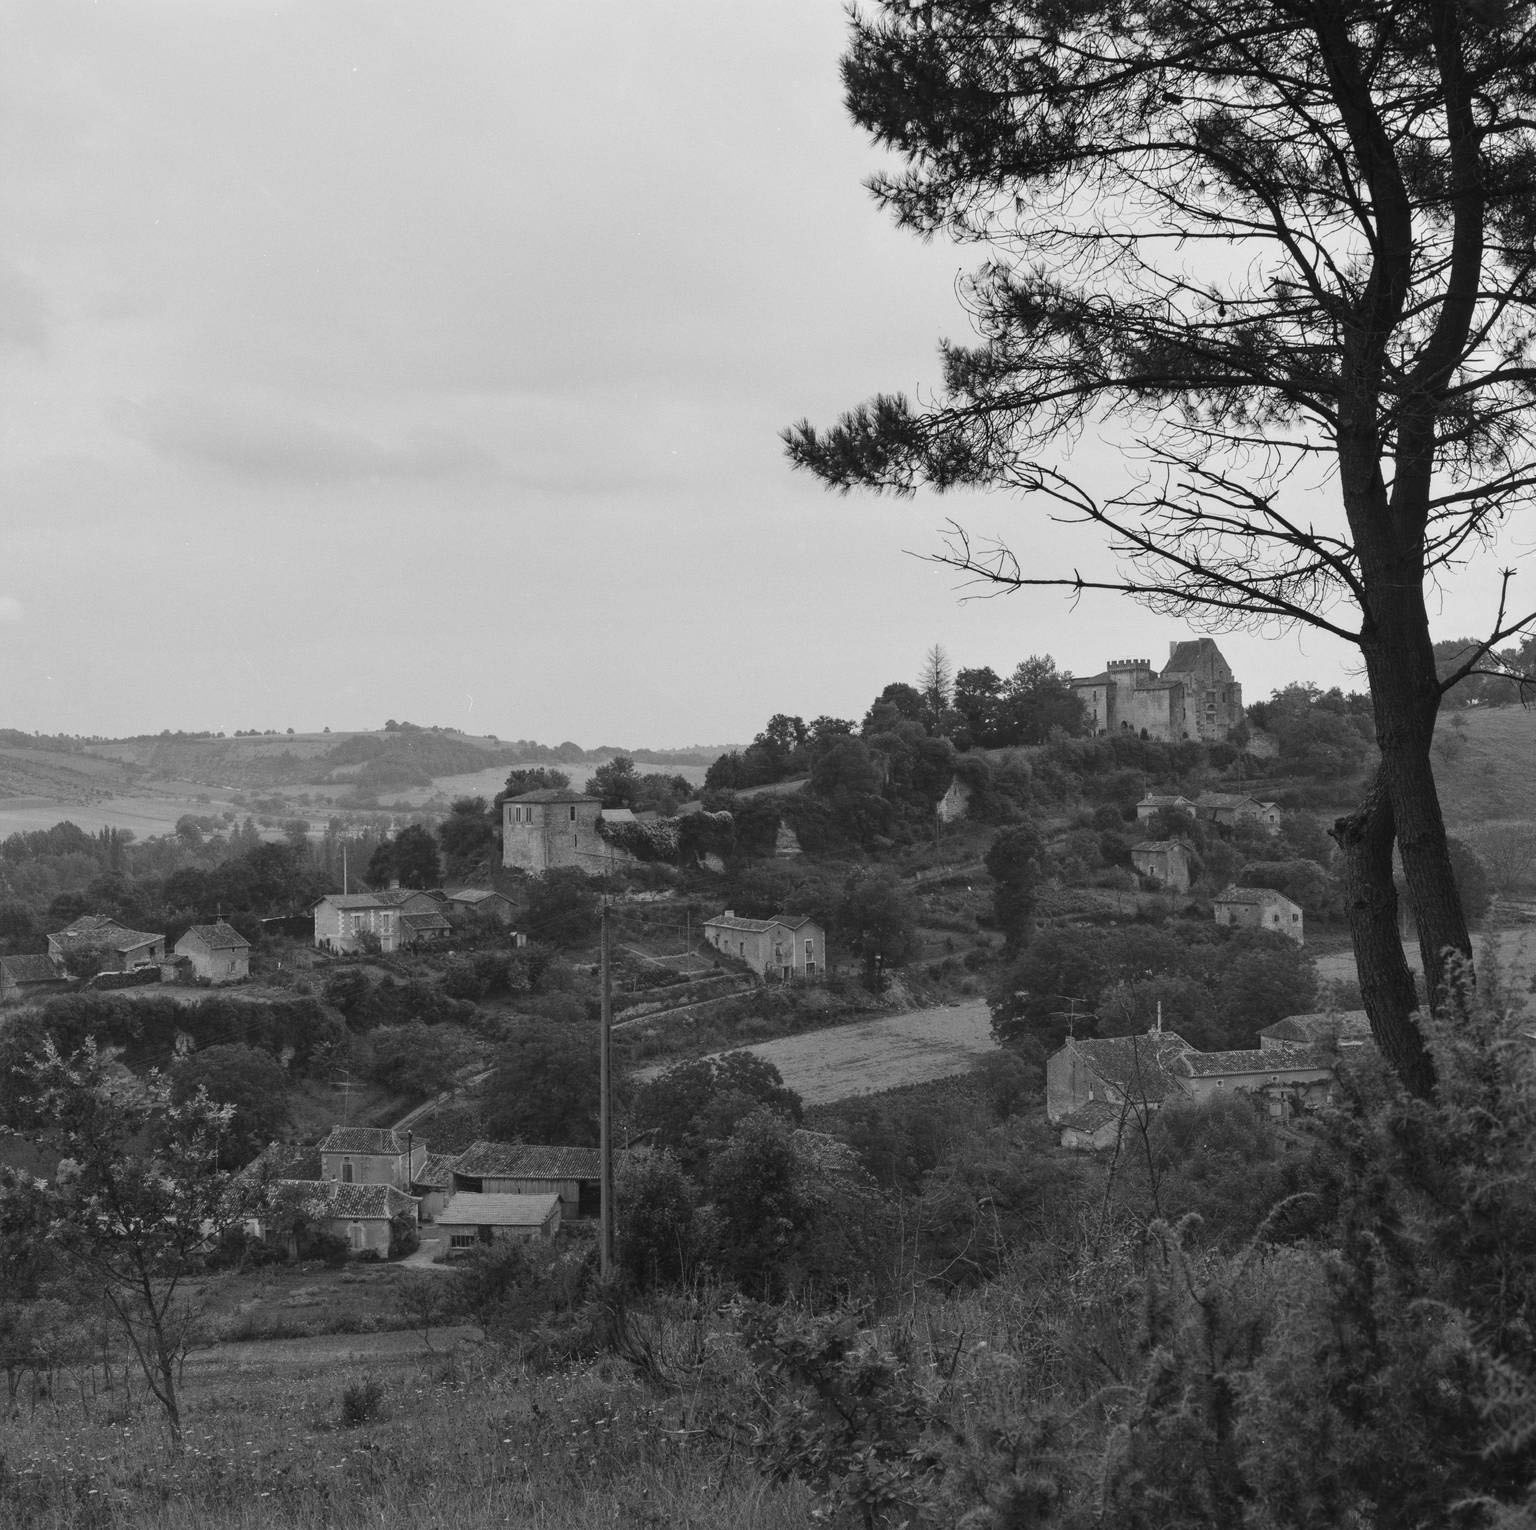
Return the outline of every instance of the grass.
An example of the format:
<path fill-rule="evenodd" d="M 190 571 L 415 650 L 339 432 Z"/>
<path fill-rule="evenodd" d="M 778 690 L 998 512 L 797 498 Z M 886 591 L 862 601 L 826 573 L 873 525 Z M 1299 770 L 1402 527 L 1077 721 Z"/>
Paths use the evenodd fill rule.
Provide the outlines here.
<path fill-rule="evenodd" d="M 1443 714 L 1438 728 L 1434 767 L 1447 824 L 1454 830 L 1491 820 L 1536 821 L 1536 778 L 1529 766 L 1536 749 L 1536 711 L 1511 706 Z"/>
<path fill-rule="evenodd" d="M 606 1361 L 546 1377 L 499 1364 L 480 1351 L 455 1359 L 412 1356 L 391 1367 L 370 1358 L 346 1367 L 326 1364 L 284 1375 L 215 1374 L 187 1387 L 184 1452 L 177 1456 L 152 1410 L 119 1398 L 85 1417 L 76 1408 L 45 1406 L 0 1434 L 0 1521 L 11 1530 L 334 1530 L 408 1524 L 423 1530 L 480 1530 L 511 1525 L 563 1530 L 600 1526 L 798 1530 L 810 1521 L 810 1497 L 798 1486 L 771 1483 L 710 1425 L 718 1394 L 742 1361 L 721 1351 L 695 1383 L 662 1392 L 642 1385 L 623 1367 Z"/>

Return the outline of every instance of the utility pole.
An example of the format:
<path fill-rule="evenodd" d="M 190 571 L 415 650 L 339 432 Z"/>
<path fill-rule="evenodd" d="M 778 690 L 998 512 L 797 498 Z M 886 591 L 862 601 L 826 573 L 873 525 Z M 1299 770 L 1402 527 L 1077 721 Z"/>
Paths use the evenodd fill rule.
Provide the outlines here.
<path fill-rule="evenodd" d="M 606 1285 L 612 1277 L 615 1219 L 611 1095 L 611 1023 L 612 1019 L 609 902 L 605 891 L 601 910 L 600 945 L 600 1215 L 599 1231 L 600 1277 Z"/>

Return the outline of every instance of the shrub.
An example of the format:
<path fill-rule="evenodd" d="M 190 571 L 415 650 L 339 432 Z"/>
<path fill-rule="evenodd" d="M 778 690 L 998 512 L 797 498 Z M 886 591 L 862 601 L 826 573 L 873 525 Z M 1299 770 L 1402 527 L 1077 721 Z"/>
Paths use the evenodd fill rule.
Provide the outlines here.
<path fill-rule="evenodd" d="M 384 1386 L 376 1377 L 367 1377 L 360 1381 L 349 1385 L 343 1390 L 340 1409 L 341 1421 L 344 1427 L 357 1427 L 374 1422 L 384 1416 Z"/>

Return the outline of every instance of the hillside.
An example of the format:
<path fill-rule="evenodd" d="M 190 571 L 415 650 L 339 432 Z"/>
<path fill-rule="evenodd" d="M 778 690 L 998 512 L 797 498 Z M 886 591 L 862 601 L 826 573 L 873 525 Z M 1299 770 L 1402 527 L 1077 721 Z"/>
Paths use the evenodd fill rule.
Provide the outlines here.
<path fill-rule="evenodd" d="M 1531 767 L 1536 755 L 1536 710 L 1510 706 L 1462 711 L 1442 716 L 1435 745 L 1435 772 L 1447 824 L 1452 830 L 1494 820 L 1536 822 L 1536 774 Z"/>

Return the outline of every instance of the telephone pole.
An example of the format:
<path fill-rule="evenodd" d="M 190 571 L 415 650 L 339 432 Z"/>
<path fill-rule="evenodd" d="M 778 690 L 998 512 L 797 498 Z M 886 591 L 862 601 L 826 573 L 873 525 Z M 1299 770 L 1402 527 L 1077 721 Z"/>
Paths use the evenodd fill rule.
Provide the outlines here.
<path fill-rule="evenodd" d="M 600 1214 L 599 1232 L 600 1276 L 605 1284 L 612 1278 L 615 1220 L 611 1094 L 611 1023 L 612 1019 L 609 904 L 606 892 L 601 906 L 600 949 Z"/>

